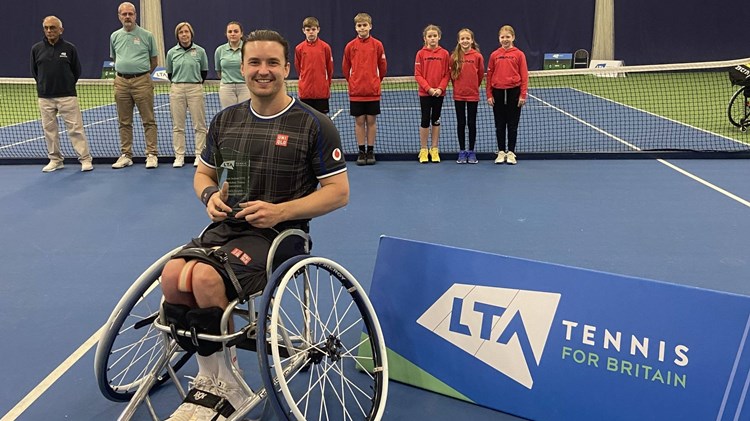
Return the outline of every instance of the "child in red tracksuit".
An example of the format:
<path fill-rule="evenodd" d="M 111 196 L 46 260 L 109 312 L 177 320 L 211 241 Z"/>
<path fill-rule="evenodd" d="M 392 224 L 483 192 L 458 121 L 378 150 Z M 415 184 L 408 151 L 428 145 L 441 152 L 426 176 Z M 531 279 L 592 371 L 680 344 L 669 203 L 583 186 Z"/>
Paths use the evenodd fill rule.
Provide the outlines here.
<path fill-rule="evenodd" d="M 327 114 L 329 110 L 330 89 L 333 73 L 333 64 L 332 51 L 329 45 L 318 37 L 320 28 L 319 21 L 314 17 L 306 17 L 303 22 L 303 31 L 306 39 L 295 47 L 295 57 L 294 64 L 299 78 L 298 91 L 299 99 L 322 113 Z"/>
<path fill-rule="evenodd" d="M 525 56 L 522 51 L 514 47 L 515 33 L 511 26 L 505 25 L 499 29 L 499 37 L 500 47 L 492 53 L 488 62 L 487 79 L 487 92 L 488 102 L 493 108 L 498 150 L 498 154 L 495 163 L 500 164 L 506 162 L 510 164 L 516 164 L 515 148 L 517 141 L 518 126 L 522 107 L 526 102 L 528 86 L 528 70 Z M 508 146 L 506 154 L 506 129 L 507 127 Z"/>
<path fill-rule="evenodd" d="M 440 116 L 443 102 L 450 75 L 450 60 L 449 53 L 438 44 L 441 37 L 441 29 L 435 25 L 428 25 L 423 31 L 424 47 L 418 51 L 415 61 L 415 78 L 419 87 L 418 93 L 420 101 L 421 115 L 421 120 L 419 132 L 420 138 L 420 151 L 418 157 L 420 163 L 428 163 L 428 138 L 431 133 L 431 146 L 429 150 L 429 158 L 434 162 L 440 162 L 439 151 Z M 432 127 L 430 134 L 430 123 Z"/>
<path fill-rule="evenodd" d="M 457 163 L 462 164 L 468 163 L 473 164 L 479 163 L 474 150 L 476 142 L 476 119 L 480 94 L 480 88 L 484 75 L 484 60 L 475 41 L 473 32 L 468 27 L 458 31 L 458 42 L 451 55 L 451 77 L 453 85 L 453 94 L 457 118 L 457 132 L 459 144 L 459 152 Z M 466 134 L 467 116 L 468 118 L 469 146 L 466 150 Z"/>
<path fill-rule="evenodd" d="M 376 117 L 380 112 L 381 83 L 386 74 L 387 66 L 384 48 L 381 42 L 370 35 L 372 27 L 372 19 L 368 13 L 359 13 L 354 17 L 355 27 L 358 36 L 347 44 L 344 50 L 342 69 L 344 76 L 348 82 L 350 102 L 350 114 L 355 117 L 355 135 L 359 149 L 356 165 L 375 165 L 374 146 L 376 135 Z"/>

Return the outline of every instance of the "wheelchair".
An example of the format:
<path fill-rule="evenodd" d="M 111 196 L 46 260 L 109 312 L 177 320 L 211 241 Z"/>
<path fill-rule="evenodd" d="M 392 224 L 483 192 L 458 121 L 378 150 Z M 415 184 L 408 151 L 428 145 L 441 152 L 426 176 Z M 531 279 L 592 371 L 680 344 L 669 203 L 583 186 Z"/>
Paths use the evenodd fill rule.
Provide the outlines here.
<path fill-rule="evenodd" d="M 309 255 L 309 235 L 298 228 L 281 231 L 272 243 L 267 260 L 267 284 L 262 292 L 230 302 L 222 316 L 220 336 L 175 329 L 177 335 L 221 343 L 222 351 L 231 346 L 256 351 L 262 386 L 252 390 L 241 372 L 232 365 L 233 375 L 246 393 L 245 401 L 226 419 L 239 421 L 262 404 L 264 417 L 270 409 L 279 419 L 378 420 L 383 417 L 388 391 L 388 368 L 385 344 L 376 314 L 363 288 L 345 268 L 330 259 Z M 153 420 L 161 419 L 153 399 L 163 399 L 166 394 L 153 392 L 170 382 L 174 385 L 182 401 L 187 394 L 177 373 L 193 356 L 179 347 L 161 313 L 160 273 L 173 254 L 181 250 L 180 246 L 161 257 L 140 275 L 117 304 L 106 323 L 96 349 L 94 367 L 99 389 L 111 401 L 128 402 L 118 419 L 131 420 L 143 403 Z M 281 242 L 293 235 L 304 239 L 306 253 L 288 259 L 273 270 L 273 258 Z M 228 363 L 230 352 L 224 352 Z M 172 410 L 181 402 L 175 400 Z"/>

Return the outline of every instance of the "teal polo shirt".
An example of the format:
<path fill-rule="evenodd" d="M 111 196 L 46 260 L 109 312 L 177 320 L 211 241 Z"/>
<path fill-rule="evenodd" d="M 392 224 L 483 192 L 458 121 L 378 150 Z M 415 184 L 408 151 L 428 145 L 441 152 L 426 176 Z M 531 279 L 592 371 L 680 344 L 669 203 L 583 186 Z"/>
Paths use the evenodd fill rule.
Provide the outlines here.
<path fill-rule="evenodd" d="M 166 59 L 166 72 L 172 75 L 171 81 L 174 83 L 202 83 L 201 71 L 208 71 L 208 61 L 205 49 L 194 43 L 187 49 L 183 48 L 179 43 L 168 51 Z"/>
<path fill-rule="evenodd" d="M 244 77 L 242 76 L 240 68 L 241 62 L 241 52 L 243 44 L 241 41 L 239 48 L 235 50 L 230 49 L 229 42 L 219 46 L 215 52 L 215 70 L 221 72 L 221 82 L 233 84 L 240 83 L 245 83 Z"/>
<path fill-rule="evenodd" d="M 115 71 L 124 74 L 135 74 L 149 72 L 151 68 L 150 59 L 158 54 L 156 45 L 152 34 L 148 31 L 136 25 L 134 29 L 130 32 L 126 31 L 122 28 L 112 33 L 110 40 L 110 55 L 115 63 Z"/>

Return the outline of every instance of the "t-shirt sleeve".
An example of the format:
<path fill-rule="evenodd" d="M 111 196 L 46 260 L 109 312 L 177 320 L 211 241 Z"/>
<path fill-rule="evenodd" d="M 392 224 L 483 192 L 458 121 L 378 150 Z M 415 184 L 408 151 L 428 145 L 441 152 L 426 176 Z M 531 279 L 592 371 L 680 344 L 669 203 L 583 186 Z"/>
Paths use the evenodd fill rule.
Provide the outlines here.
<path fill-rule="evenodd" d="M 311 149 L 314 155 L 312 158 L 313 171 L 318 179 L 324 178 L 346 171 L 346 165 L 342 151 L 340 135 L 338 131 L 330 119 L 324 116 L 318 119 L 319 124 L 317 132 L 313 137 L 313 144 Z"/>

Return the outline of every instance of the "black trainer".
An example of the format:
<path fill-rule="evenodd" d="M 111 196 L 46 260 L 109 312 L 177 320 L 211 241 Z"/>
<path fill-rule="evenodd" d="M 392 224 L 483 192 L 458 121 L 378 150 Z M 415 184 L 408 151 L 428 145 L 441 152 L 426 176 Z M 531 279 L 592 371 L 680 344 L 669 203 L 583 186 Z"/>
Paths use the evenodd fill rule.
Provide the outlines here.
<path fill-rule="evenodd" d="M 366 153 L 363 151 L 359 151 L 358 156 L 356 162 L 357 165 L 361 166 L 366 165 Z"/>
<path fill-rule="evenodd" d="M 373 165 L 377 162 L 376 161 L 374 154 L 374 150 L 371 149 L 367 151 L 366 156 L 366 165 Z"/>

